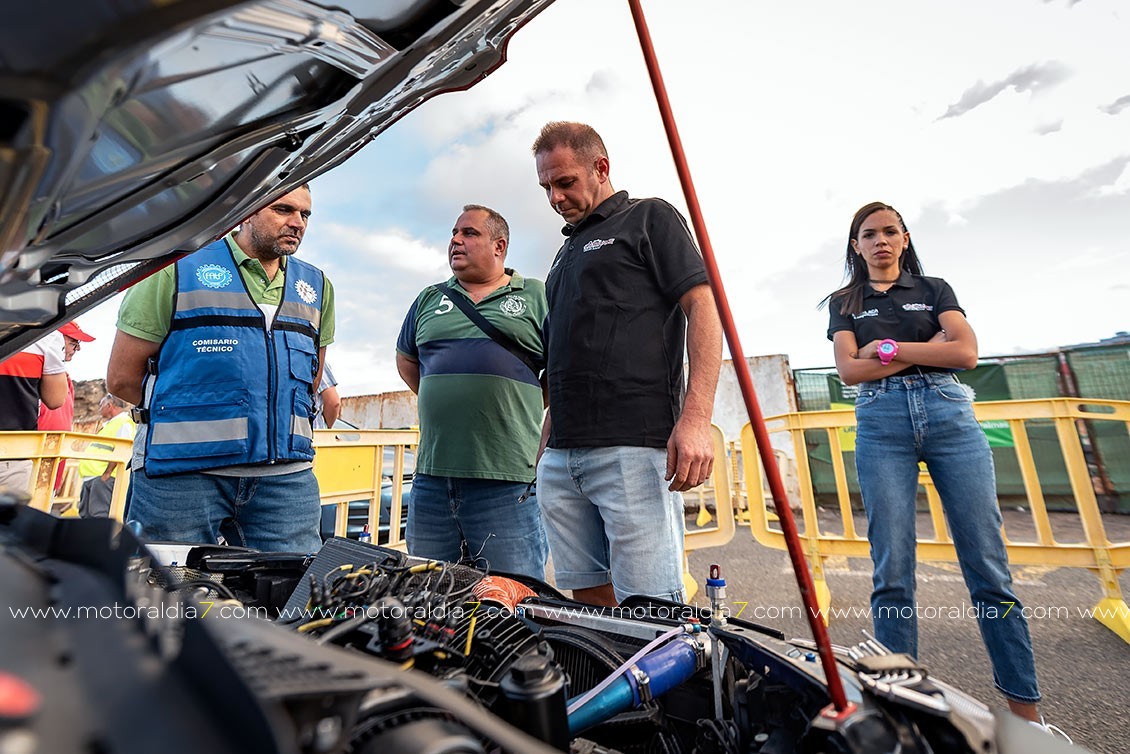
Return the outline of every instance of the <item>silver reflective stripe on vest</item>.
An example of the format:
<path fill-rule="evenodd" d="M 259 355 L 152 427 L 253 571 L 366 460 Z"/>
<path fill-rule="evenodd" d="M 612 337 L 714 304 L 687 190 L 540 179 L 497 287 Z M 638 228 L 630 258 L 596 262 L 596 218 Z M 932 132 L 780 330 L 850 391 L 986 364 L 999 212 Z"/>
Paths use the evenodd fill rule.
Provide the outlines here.
<path fill-rule="evenodd" d="M 291 435 L 298 436 L 311 440 L 313 436 L 311 422 L 309 418 L 304 416 L 293 415 L 292 420 Z"/>
<path fill-rule="evenodd" d="M 259 309 L 244 292 L 236 292 L 198 290 L 177 293 L 177 312 L 187 312 L 203 308 L 244 309 L 258 313 Z"/>
<path fill-rule="evenodd" d="M 284 301 L 279 308 L 278 315 L 294 318 L 304 319 L 310 322 L 316 330 L 320 328 L 321 312 L 319 308 L 292 301 Z"/>
<path fill-rule="evenodd" d="M 248 418 L 243 417 L 219 420 L 171 422 L 159 422 L 151 425 L 150 430 L 152 434 L 151 445 L 194 443 L 206 443 L 246 439 L 248 435 Z"/>

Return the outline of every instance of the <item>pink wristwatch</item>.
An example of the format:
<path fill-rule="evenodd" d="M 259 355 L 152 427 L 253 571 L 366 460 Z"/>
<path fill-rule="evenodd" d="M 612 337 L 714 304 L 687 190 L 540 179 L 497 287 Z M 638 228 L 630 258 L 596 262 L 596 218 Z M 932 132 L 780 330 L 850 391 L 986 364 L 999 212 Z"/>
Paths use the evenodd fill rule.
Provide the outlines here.
<path fill-rule="evenodd" d="M 899 349 L 898 343 L 891 339 L 884 339 L 878 344 L 877 349 L 879 359 L 882 365 L 887 366 L 897 356 Z"/>

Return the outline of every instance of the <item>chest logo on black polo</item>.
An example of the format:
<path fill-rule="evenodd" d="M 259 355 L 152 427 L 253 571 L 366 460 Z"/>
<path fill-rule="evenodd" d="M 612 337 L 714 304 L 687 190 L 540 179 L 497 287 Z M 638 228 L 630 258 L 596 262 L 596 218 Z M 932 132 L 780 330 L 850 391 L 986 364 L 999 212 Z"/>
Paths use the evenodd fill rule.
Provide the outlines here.
<path fill-rule="evenodd" d="M 232 282 L 233 276 L 230 270 L 223 266 L 216 264 L 205 264 L 197 268 L 196 273 L 197 278 L 200 283 L 207 288 L 216 289 L 224 288 Z"/>
<path fill-rule="evenodd" d="M 307 304 L 313 304 L 317 299 L 317 294 L 314 288 L 308 282 L 301 280 L 295 281 L 295 290 L 300 299 Z"/>
<path fill-rule="evenodd" d="M 499 308 L 504 314 L 513 317 L 521 316 L 526 310 L 526 302 L 520 297 L 512 294 L 506 296 L 500 301 Z"/>
<path fill-rule="evenodd" d="M 879 313 L 877 308 L 867 309 L 856 314 L 852 314 L 853 319 L 857 320 L 869 317 L 877 317 Z"/>
<path fill-rule="evenodd" d="M 602 248 L 602 247 L 612 245 L 615 241 L 614 237 L 609 239 L 595 239 L 585 244 L 582 249 L 583 252 L 588 252 Z"/>
<path fill-rule="evenodd" d="M 902 309 L 906 311 L 933 311 L 934 307 L 931 305 L 923 303 L 907 303 L 902 305 Z"/>

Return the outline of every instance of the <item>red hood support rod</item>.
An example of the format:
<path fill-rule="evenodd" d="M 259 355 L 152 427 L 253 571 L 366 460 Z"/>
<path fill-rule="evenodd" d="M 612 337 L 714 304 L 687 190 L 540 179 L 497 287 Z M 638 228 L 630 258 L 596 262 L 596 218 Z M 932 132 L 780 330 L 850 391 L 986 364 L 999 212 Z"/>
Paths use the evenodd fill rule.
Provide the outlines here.
<path fill-rule="evenodd" d="M 629 0 L 629 4 L 691 218 L 703 255 L 709 282 L 713 291 L 742 394 L 756 439 L 801 595 L 823 668 L 831 701 L 837 713 L 845 713 L 849 708 L 826 628 L 820 616 L 814 585 L 802 549 L 796 525 L 786 494 L 735 326 L 675 121 L 641 6 L 639 0 Z"/>

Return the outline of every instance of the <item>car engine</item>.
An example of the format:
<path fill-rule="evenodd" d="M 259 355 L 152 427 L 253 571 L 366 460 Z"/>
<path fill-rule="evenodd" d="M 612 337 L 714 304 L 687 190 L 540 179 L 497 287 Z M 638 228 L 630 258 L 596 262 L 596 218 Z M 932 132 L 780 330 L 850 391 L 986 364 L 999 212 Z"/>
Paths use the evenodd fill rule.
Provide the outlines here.
<path fill-rule="evenodd" d="M 707 583 L 712 605 L 703 608 L 635 596 L 614 609 L 575 603 L 541 582 L 465 565 L 417 559 L 391 549 L 342 538 L 330 539 L 317 554 L 263 553 L 236 548 L 141 542 L 130 530 L 108 520 L 63 520 L 20 506 L 0 504 L 0 596 L 7 609 L 0 640 L 0 751 L 55 752 L 391 752 L 696 752 L 998 752 L 1070 750 L 935 679 L 909 657 L 889 653 L 874 641 L 834 649 L 850 708 L 831 710 L 821 667 L 811 643 L 729 616 L 721 574 L 712 567 Z"/>

